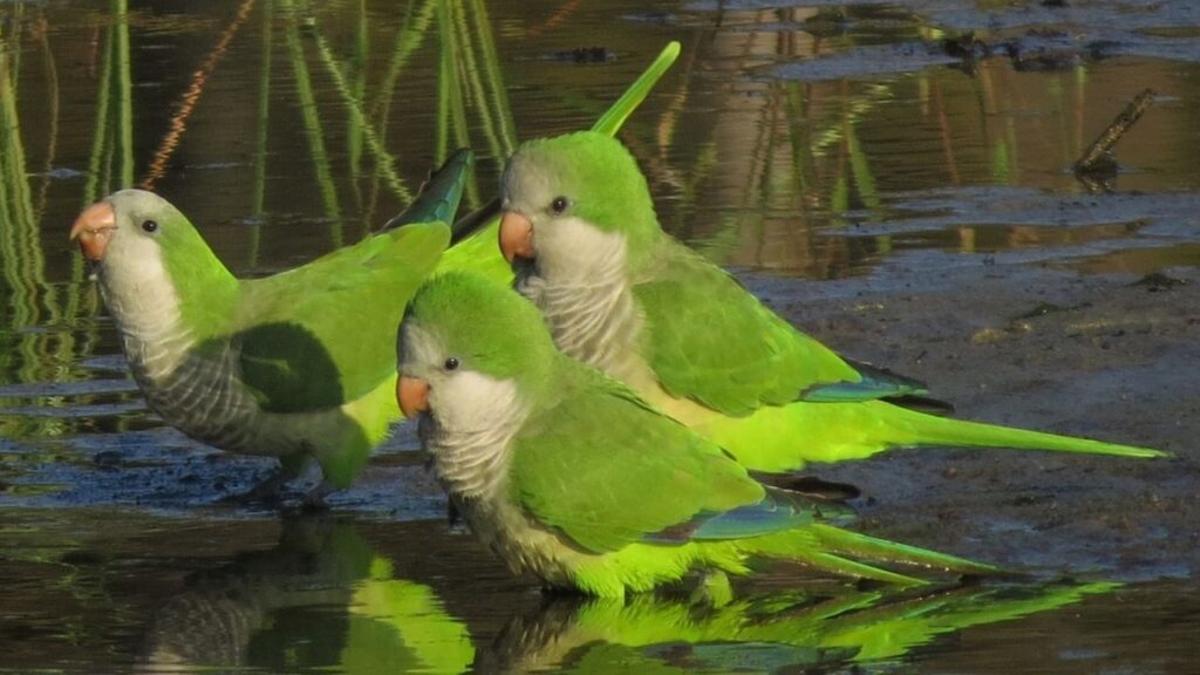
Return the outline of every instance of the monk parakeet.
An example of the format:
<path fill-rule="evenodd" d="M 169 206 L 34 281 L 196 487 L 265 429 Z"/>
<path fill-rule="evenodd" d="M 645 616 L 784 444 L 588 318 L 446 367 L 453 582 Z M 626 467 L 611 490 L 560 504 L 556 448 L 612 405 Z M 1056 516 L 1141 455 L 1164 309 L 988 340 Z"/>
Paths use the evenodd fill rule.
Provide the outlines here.
<path fill-rule="evenodd" d="M 119 330 L 128 363 L 151 408 L 167 422 L 193 438 L 228 451 L 279 457 L 288 473 L 294 473 L 310 455 L 320 464 L 328 487 L 345 488 L 400 415 L 394 401 L 394 331 L 409 297 L 438 263 L 452 236 L 447 225 L 458 206 L 470 155 L 457 155 L 431 184 L 417 222 L 383 232 L 294 269 L 265 278 L 237 279 L 219 260 L 187 217 L 162 197 L 142 190 L 122 190 L 85 209 L 70 231 L 92 263 L 103 298 Z"/>
<path fill-rule="evenodd" d="M 558 352 L 535 306 L 510 289 L 476 274 L 457 272 L 433 277 L 414 297 L 400 327 L 397 350 L 400 373 L 396 398 L 407 415 L 419 417 L 419 434 L 441 481 L 472 531 L 516 572 L 530 572 L 552 587 L 576 588 L 597 596 L 618 597 L 679 579 L 694 567 L 745 575 L 748 558 L 760 555 L 794 561 L 837 574 L 914 585 L 920 580 L 849 559 L 862 558 L 973 572 L 993 570 L 986 565 L 856 534 L 830 524 L 843 520 L 846 508 L 763 487 L 717 445 L 649 406 L 625 385 Z"/>
<path fill-rule="evenodd" d="M 237 279 L 227 270 L 184 215 L 163 198 L 140 190 L 122 190 L 85 209 L 70 232 L 94 263 L 102 294 L 121 334 L 127 360 L 151 407 L 168 423 L 194 438 L 227 451 L 280 457 L 283 477 L 294 474 L 310 455 L 320 463 L 326 482 L 308 496 L 316 502 L 331 488 L 346 488 L 400 415 L 394 399 L 394 330 L 413 291 L 432 270 L 468 268 L 508 280 L 512 273 L 495 248 L 496 219 L 481 232 L 446 251 L 452 235 L 448 226 L 458 206 L 469 155 L 452 157 L 410 209 L 387 225 L 394 228 L 293 270 L 262 279 Z M 614 135 L 678 56 L 680 45 L 673 41 L 592 127 L 598 133 Z M 471 227 L 485 225 L 486 217 L 471 221 Z"/>
<path fill-rule="evenodd" d="M 1163 455 L 1155 450 L 945 418 L 896 405 L 888 400 L 925 393 L 922 384 L 848 361 L 771 312 L 730 275 L 661 231 L 646 182 L 631 154 L 616 139 L 585 132 L 524 143 L 512 157 L 503 176 L 500 246 L 517 271 L 517 288 L 540 308 L 561 351 L 626 383 L 644 399 L 728 450 L 747 468 L 767 472 L 795 471 L 811 461 L 828 462 L 863 458 L 891 448 L 922 446 L 985 446 L 1147 457 Z"/>

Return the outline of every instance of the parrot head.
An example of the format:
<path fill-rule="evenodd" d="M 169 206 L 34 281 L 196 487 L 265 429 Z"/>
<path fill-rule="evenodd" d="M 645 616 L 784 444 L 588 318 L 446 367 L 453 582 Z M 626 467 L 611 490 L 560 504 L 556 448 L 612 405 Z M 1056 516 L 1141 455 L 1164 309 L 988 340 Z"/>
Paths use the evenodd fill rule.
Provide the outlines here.
<path fill-rule="evenodd" d="M 404 414 L 410 418 L 426 413 L 435 417 L 440 425 L 477 428 L 487 427 L 488 415 L 531 400 L 547 390 L 553 366 L 561 358 L 537 309 L 513 290 L 473 273 L 451 272 L 431 278 L 416 293 L 403 318 L 398 337 L 397 356 L 398 368 L 397 399 Z"/>
<path fill-rule="evenodd" d="M 604 134 L 590 131 L 526 142 L 511 156 L 502 179 L 502 216 L 499 247 L 509 262 L 534 261 L 543 272 L 555 270 L 585 276 L 613 265 L 612 255 L 624 257 L 648 249 L 660 232 L 646 181 L 631 154 L 620 142 Z"/>
<path fill-rule="evenodd" d="M 78 216 L 71 229 L 70 238 L 77 242 L 86 258 L 92 263 L 109 300 L 115 300 L 124 307 L 147 304 L 167 290 L 178 291 L 192 280 L 202 289 L 207 277 L 228 273 L 187 217 L 165 199 L 148 191 L 128 189 L 116 192 L 88 207 Z"/>

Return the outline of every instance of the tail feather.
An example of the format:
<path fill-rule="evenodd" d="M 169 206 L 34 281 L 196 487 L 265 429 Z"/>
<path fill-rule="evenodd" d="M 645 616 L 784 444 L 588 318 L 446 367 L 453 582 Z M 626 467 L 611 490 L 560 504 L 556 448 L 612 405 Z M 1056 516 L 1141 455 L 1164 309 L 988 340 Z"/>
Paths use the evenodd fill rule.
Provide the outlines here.
<path fill-rule="evenodd" d="M 958 574 L 993 574 L 1001 572 L 998 568 L 982 563 L 925 549 L 871 537 L 832 526 L 816 523 L 784 532 L 742 540 L 739 547 L 746 553 L 799 563 L 836 575 L 873 580 L 903 586 L 923 585 L 928 581 L 870 564 L 903 565 Z"/>
<path fill-rule="evenodd" d="M 837 553 L 880 562 L 917 566 L 964 574 L 994 574 L 1003 571 L 994 566 L 930 550 L 877 538 L 823 524 L 815 524 L 810 527 L 819 542 L 829 550 Z"/>
<path fill-rule="evenodd" d="M 389 230 L 414 222 L 428 222 L 439 221 L 451 224 L 460 204 L 469 171 L 473 163 L 473 154 L 471 150 L 463 148 L 456 151 L 435 171 L 431 173 L 413 202 L 405 211 L 385 223 L 384 229 Z M 456 241 L 462 237 L 456 226 L 452 231 L 452 238 Z"/>
<path fill-rule="evenodd" d="M 879 400 L 851 403 L 815 403 L 802 401 L 783 406 L 764 406 L 748 417 L 731 417 L 714 414 L 697 424 L 698 430 L 732 454 L 744 466 L 753 471 L 769 473 L 786 473 L 798 471 L 811 462 L 835 462 L 862 459 L 891 449 L 924 447 L 979 448 L 1001 448 L 1071 452 L 1137 458 L 1170 457 L 1169 453 L 1149 448 L 1118 444 L 930 415 Z"/>
<path fill-rule="evenodd" d="M 977 422 L 933 416 L 889 405 L 887 415 L 898 433 L 893 445 L 904 447 L 936 445 L 958 447 L 987 447 L 1054 451 L 1142 458 L 1168 457 L 1169 453 L 1149 448 L 1107 442 Z"/>
<path fill-rule="evenodd" d="M 805 565 L 842 576 L 872 580 L 904 587 L 926 585 L 927 581 L 858 562 L 829 553 L 801 550 L 794 553 L 789 559 Z"/>

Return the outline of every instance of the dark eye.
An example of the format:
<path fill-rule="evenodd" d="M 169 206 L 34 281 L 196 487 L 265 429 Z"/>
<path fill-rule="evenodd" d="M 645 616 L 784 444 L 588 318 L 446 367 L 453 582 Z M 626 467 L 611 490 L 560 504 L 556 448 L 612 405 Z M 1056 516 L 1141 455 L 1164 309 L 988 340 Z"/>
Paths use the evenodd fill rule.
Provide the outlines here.
<path fill-rule="evenodd" d="M 554 198 L 551 204 L 551 210 L 556 214 L 561 214 L 569 207 L 569 201 L 566 197 L 561 196 Z"/>
<path fill-rule="evenodd" d="M 156 231 L 159 226 L 157 222 L 153 220 L 147 220 L 142 223 L 141 227 L 144 231 L 148 233 L 152 233 Z"/>
<path fill-rule="evenodd" d="M 445 360 L 444 365 L 444 369 L 448 371 L 452 371 L 457 369 L 459 365 L 458 359 L 454 357 L 450 357 Z"/>

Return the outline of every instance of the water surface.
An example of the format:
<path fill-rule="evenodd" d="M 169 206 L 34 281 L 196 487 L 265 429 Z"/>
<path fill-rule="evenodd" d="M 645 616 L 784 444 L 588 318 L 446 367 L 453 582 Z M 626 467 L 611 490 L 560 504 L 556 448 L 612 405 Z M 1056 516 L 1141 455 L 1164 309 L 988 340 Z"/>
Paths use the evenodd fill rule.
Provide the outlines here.
<path fill-rule="evenodd" d="M 1194 663 L 1200 597 L 1185 568 L 1160 581 L 1107 587 L 1108 572 L 1074 586 L 1054 583 L 936 590 L 897 599 L 775 572 L 749 586 L 735 606 L 708 609 L 670 593 L 618 607 L 541 597 L 527 580 L 514 580 L 466 535 L 447 532 L 443 500 L 405 430 L 387 443 L 355 488 L 333 498 L 335 518 L 293 522 L 219 503 L 266 473 L 269 462 L 222 455 L 161 426 L 128 377 L 114 328 L 65 233 L 79 208 L 122 186 L 152 186 L 189 215 L 228 267 L 245 276 L 290 268 L 363 236 L 405 206 L 430 167 L 457 146 L 471 145 L 480 159 L 467 199 L 475 207 L 492 196 L 503 158 L 523 139 L 587 127 L 671 38 L 685 45 L 679 61 L 621 134 L 650 179 L 664 227 L 713 259 L 759 280 L 754 288 L 816 289 L 832 278 L 887 289 L 903 283 L 895 268 L 1004 262 L 1087 275 L 1171 273 L 1200 263 L 1200 15 L 1190 2 L 997 3 L 914 0 L 892 3 L 665 2 L 299 2 L 259 0 L 171 4 L 51 1 L 0 6 L 0 556 L 0 667 L 92 670 L 179 665 L 359 671 L 518 668 L 730 670 L 918 669 L 939 672 L 1038 670 L 1173 672 Z M 1117 147 L 1118 173 L 1104 184 L 1080 182 L 1069 167 L 1126 102 L 1147 86 L 1158 91 L 1157 102 Z M 982 46 L 971 58 L 948 52 L 943 41 L 972 31 Z"/>

